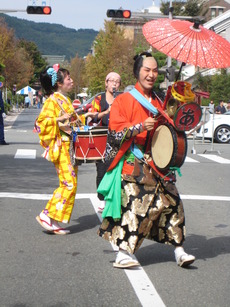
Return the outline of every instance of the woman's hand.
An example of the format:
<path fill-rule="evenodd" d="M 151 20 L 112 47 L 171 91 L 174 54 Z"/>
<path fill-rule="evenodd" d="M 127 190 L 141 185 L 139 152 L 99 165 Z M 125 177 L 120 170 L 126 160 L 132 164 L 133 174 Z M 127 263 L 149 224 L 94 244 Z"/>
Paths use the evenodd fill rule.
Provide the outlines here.
<path fill-rule="evenodd" d="M 144 129 L 148 131 L 150 131 L 154 128 L 154 124 L 158 121 L 157 120 L 151 117 L 148 117 L 144 122 Z"/>
<path fill-rule="evenodd" d="M 63 122 L 68 119 L 70 119 L 72 115 L 67 113 L 65 113 L 59 117 L 57 117 L 56 121 L 59 122 Z"/>

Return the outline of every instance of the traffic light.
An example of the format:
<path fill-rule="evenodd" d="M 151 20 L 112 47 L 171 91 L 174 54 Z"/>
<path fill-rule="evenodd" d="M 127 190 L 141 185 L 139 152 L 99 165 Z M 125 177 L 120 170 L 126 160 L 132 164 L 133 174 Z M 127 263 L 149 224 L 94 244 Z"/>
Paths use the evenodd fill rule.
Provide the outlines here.
<path fill-rule="evenodd" d="M 126 19 L 131 18 L 131 11 L 129 10 L 120 10 L 122 9 L 116 10 L 112 9 L 108 9 L 107 12 L 107 17 L 114 18 L 122 18 Z"/>
<path fill-rule="evenodd" d="M 27 6 L 27 14 L 39 14 L 50 15 L 52 10 L 51 11 L 51 7 L 49 6 Z"/>
<path fill-rule="evenodd" d="M 171 82 L 175 81 L 175 67 L 171 66 L 166 69 L 167 75 L 166 74 L 167 79 Z"/>

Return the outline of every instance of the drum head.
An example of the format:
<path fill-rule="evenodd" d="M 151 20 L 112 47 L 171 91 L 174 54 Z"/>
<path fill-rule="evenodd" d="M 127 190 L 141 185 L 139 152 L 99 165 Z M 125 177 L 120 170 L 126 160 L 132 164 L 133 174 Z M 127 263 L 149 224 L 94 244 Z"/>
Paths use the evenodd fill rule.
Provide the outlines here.
<path fill-rule="evenodd" d="M 108 131 L 108 127 L 102 126 L 98 127 L 100 126 L 94 127 L 84 126 L 79 128 L 79 127 L 75 129 L 75 132 L 80 136 L 94 135 L 92 136 L 100 135 L 107 135 Z"/>
<path fill-rule="evenodd" d="M 179 131 L 188 131 L 196 127 L 199 123 L 201 119 L 202 113 L 202 111 L 201 106 L 194 102 L 184 104 L 180 107 L 179 107 L 174 116 L 174 122 L 175 128 Z"/>
<path fill-rule="evenodd" d="M 168 126 L 164 125 L 160 125 L 155 131 L 152 140 L 151 148 L 152 158 L 155 164 L 159 169 L 163 169 L 167 168 L 171 161 L 173 155 L 174 149 L 174 143 L 172 134 Z"/>

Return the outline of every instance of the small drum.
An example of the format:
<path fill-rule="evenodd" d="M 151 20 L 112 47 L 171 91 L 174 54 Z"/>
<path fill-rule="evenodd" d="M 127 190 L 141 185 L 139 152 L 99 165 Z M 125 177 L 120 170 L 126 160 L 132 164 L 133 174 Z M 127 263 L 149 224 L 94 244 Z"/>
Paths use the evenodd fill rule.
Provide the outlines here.
<path fill-rule="evenodd" d="M 166 124 L 159 125 L 154 132 L 151 144 L 151 152 L 153 161 L 157 169 L 163 171 L 167 171 L 171 167 L 180 167 L 183 165 L 187 152 L 187 141 L 185 133 L 182 131 L 176 131 L 171 124 L 164 123 Z"/>
<path fill-rule="evenodd" d="M 86 163 L 95 162 L 99 160 L 104 160 L 104 157 L 107 139 L 107 134 L 108 130 L 107 127 L 94 127 L 96 128 L 91 128 L 87 130 L 74 131 L 74 135 L 73 140 L 74 146 L 75 158 L 77 161 Z"/>
<path fill-rule="evenodd" d="M 179 131 L 188 131 L 195 128 L 199 123 L 201 119 L 202 113 L 202 111 L 201 106 L 194 102 L 190 103 L 184 104 L 178 108 L 174 116 L 174 127 Z"/>

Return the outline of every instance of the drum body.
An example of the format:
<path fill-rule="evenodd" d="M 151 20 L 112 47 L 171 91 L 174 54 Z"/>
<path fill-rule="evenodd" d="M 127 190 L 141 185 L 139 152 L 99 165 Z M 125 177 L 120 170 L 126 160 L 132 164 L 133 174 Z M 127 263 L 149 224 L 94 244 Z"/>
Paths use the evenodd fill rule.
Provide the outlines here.
<path fill-rule="evenodd" d="M 104 160 L 104 157 L 107 139 L 107 134 L 108 130 L 107 127 L 98 127 L 87 130 L 87 131 L 83 130 L 74 132 L 74 142 L 73 140 L 74 146 L 75 158 L 77 161 L 86 163 L 95 162 L 100 160 Z"/>
<path fill-rule="evenodd" d="M 178 168 L 182 166 L 186 157 L 187 151 L 187 140 L 186 136 L 184 132 L 175 130 L 173 126 L 169 124 L 165 123 L 166 124 L 159 125 L 154 132 L 153 137 L 151 143 L 151 152 L 153 161 L 156 168 L 162 171 L 167 171 L 171 167 L 178 167 Z"/>

